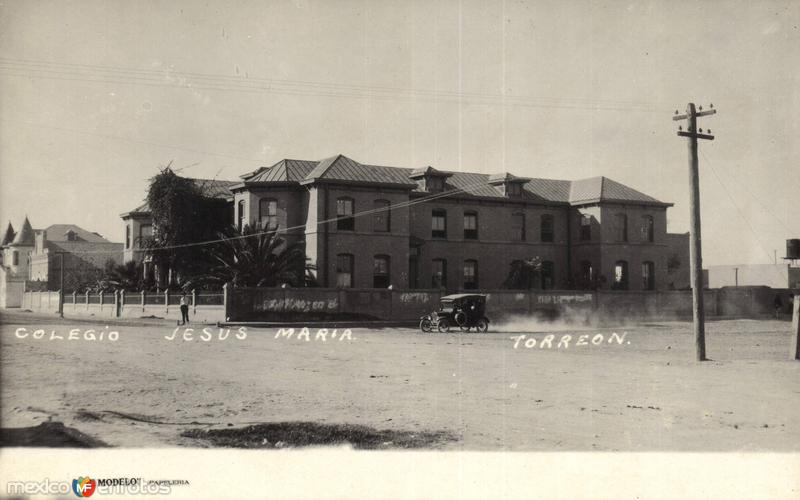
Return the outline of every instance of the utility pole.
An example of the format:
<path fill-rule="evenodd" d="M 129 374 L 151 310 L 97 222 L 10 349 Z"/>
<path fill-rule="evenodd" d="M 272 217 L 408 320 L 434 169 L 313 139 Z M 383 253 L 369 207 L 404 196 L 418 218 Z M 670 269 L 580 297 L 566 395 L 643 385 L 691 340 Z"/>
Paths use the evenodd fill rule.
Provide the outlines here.
<path fill-rule="evenodd" d="M 60 270 L 59 268 L 60 276 L 59 303 L 59 315 L 62 319 L 64 316 L 64 261 L 64 252 L 58 252 L 60 259 Z"/>
<path fill-rule="evenodd" d="M 688 138 L 690 193 L 690 213 L 691 217 L 690 238 L 690 253 L 691 271 L 690 278 L 693 300 L 693 322 L 697 362 L 706 360 L 703 293 L 701 229 L 700 214 L 699 184 L 698 139 L 713 140 L 714 137 L 709 129 L 705 135 L 697 126 L 697 118 L 704 116 L 715 114 L 716 110 L 710 105 L 710 109 L 703 111 L 701 105 L 697 110 L 694 103 L 688 103 L 685 115 L 675 111 L 674 121 L 687 120 L 687 128 L 684 132 L 681 125 L 676 135 Z"/>

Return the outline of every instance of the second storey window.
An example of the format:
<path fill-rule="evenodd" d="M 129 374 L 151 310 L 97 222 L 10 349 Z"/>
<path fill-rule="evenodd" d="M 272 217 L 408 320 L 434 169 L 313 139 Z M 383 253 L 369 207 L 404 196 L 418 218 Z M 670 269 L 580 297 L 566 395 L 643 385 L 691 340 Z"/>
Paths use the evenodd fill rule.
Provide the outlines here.
<path fill-rule="evenodd" d="M 277 200 L 273 199 L 263 199 L 259 201 L 259 219 L 262 229 L 267 230 L 275 230 L 278 226 L 278 209 Z"/>
<path fill-rule="evenodd" d="M 446 215 L 446 210 L 437 209 L 432 211 L 431 228 L 432 229 L 431 236 L 434 238 L 447 238 Z"/>
<path fill-rule="evenodd" d="M 391 225 L 390 224 L 390 202 L 387 200 L 377 200 L 374 202 L 373 213 L 373 231 L 378 232 L 390 232 Z"/>
<path fill-rule="evenodd" d="M 525 226 L 525 215 L 521 213 L 512 214 L 511 220 L 512 236 L 512 240 L 517 241 L 525 241 L 526 237 Z"/>
<path fill-rule="evenodd" d="M 654 242 L 654 220 L 652 216 L 643 216 L 643 225 L 642 229 L 643 237 L 644 241 L 649 242 Z"/>
<path fill-rule="evenodd" d="M 126 225 L 126 231 L 125 248 L 127 249 L 131 248 L 131 229 L 130 225 Z"/>
<path fill-rule="evenodd" d="M 540 219 L 541 223 L 540 234 L 541 238 L 541 242 L 554 242 L 554 219 L 553 215 L 549 214 L 543 214 Z"/>
<path fill-rule="evenodd" d="M 476 212 L 466 212 L 464 215 L 464 239 L 478 239 L 478 216 Z"/>
<path fill-rule="evenodd" d="M 352 254 L 337 254 L 336 267 L 337 287 L 348 288 L 353 287 L 353 276 L 354 258 Z"/>
<path fill-rule="evenodd" d="M 354 202 L 352 198 L 342 198 L 337 199 L 337 230 L 346 231 L 354 231 Z"/>
<path fill-rule="evenodd" d="M 136 245 L 138 247 L 142 247 L 147 240 L 153 236 L 153 225 L 148 223 L 149 224 L 141 224 L 139 230 L 139 234 L 138 241 Z"/>
<path fill-rule="evenodd" d="M 615 228 L 617 232 L 616 237 L 617 242 L 628 242 L 628 234 L 627 215 L 623 214 L 615 214 L 615 220 L 616 226 Z"/>
<path fill-rule="evenodd" d="M 13 251 L 12 256 L 12 265 L 16 266 L 19 265 L 19 255 L 18 251 Z"/>
<path fill-rule="evenodd" d="M 580 221 L 580 241 L 591 241 L 591 216 L 587 215 L 582 215 Z"/>
<path fill-rule="evenodd" d="M 244 226 L 245 216 L 244 211 L 245 213 L 245 204 L 244 200 L 240 200 L 237 205 L 237 226 L 240 231 Z"/>

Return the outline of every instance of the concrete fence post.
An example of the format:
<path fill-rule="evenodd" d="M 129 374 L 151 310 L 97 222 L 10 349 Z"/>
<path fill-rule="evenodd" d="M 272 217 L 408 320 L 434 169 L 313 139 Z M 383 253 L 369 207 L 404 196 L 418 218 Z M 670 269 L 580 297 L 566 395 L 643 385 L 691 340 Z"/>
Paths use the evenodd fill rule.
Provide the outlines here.
<path fill-rule="evenodd" d="M 85 310 L 88 311 L 89 309 L 89 297 L 90 293 L 88 289 L 85 293 Z"/>
<path fill-rule="evenodd" d="M 100 306 L 99 308 L 101 313 L 103 311 L 104 303 L 104 292 L 102 289 L 99 293 L 99 301 Z"/>
<path fill-rule="evenodd" d="M 119 317 L 119 311 L 121 302 L 120 301 L 120 294 L 119 290 L 115 290 L 114 293 L 114 317 Z"/>
<path fill-rule="evenodd" d="M 143 290 L 141 290 L 141 303 L 142 313 L 146 312 L 145 311 L 146 299 L 146 292 L 143 288 Z"/>
<path fill-rule="evenodd" d="M 164 294 L 165 311 L 168 315 L 169 311 L 169 288 L 165 289 Z"/>
<path fill-rule="evenodd" d="M 76 308 L 77 300 L 77 291 L 73 291 L 72 294 L 72 303 L 73 307 L 72 308 L 72 312 L 75 312 Z"/>
<path fill-rule="evenodd" d="M 122 316 L 122 313 L 125 307 L 125 290 L 123 289 L 124 290 L 120 290 L 120 307 L 119 307 L 117 316 L 120 317 Z"/>
<path fill-rule="evenodd" d="M 800 360 L 800 294 L 796 294 L 794 297 L 793 311 L 792 328 L 791 354 L 791 358 L 795 360 Z"/>
<path fill-rule="evenodd" d="M 226 282 L 223 286 L 223 304 L 224 316 L 226 322 L 231 320 L 230 312 L 231 314 L 231 299 L 230 301 L 231 284 Z"/>
<path fill-rule="evenodd" d="M 192 314 L 195 315 L 196 313 L 197 300 L 197 296 L 196 289 L 193 288 L 191 291 L 192 310 Z"/>

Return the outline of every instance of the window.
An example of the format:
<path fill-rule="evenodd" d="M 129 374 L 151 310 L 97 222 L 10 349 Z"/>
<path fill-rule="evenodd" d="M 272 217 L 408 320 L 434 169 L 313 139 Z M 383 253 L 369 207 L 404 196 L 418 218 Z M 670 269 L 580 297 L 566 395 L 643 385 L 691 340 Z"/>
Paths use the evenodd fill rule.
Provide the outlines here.
<path fill-rule="evenodd" d="M 244 215 L 245 203 L 243 199 L 238 202 L 237 222 L 237 226 L 241 231 L 244 227 L 245 213 Z"/>
<path fill-rule="evenodd" d="M 447 264 L 445 259 L 434 259 L 432 262 L 432 288 L 443 288 L 447 286 Z"/>
<path fill-rule="evenodd" d="M 625 261 L 617 261 L 615 265 L 614 278 L 612 288 L 618 290 L 627 290 L 629 277 L 628 276 L 628 263 Z"/>
<path fill-rule="evenodd" d="M 276 199 L 261 199 L 259 202 L 259 218 L 261 229 L 270 231 L 278 229 L 278 204 Z"/>
<path fill-rule="evenodd" d="M 655 290 L 654 267 L 654 263 L 650 261 L 646 261 L 642 263 L 642 284 L 643 290 Z"/>
<path fill-rule="evenodd" d="M 378 232 L 390 232 L 391 227 L 390 220 L 390 202 L 386 200 L 377 200 L 374 202 L 373 221 L 373 231 Z"/>
<path fill-rule="evenodd" d="M 554 242 L 554 219 L 553 215 L 549 214 L 545 214 L 540 217 L 541 222 L 540 235 L 542 242 Z"/>
<path fill-rule="evenodd" d="M 478 239 L 478 216 L 476 212 L 465 212 L 464 217 L 464 239 Z"/>
<path fill-rule="evenodd" d="M 353 276 L 354 258 L 352 254 L 339 254 L 336 261 L 337 287 L 348 288 L 353 287 Z"/>
<path fill-rule="evenodd" d="M 13 251 L 12 258 L 12 265 L 16 266 L 19 265 L 19 255 L 18 251 Z"/>
<path fill-rule="evenodd" d="M 374 257 L 373 276 L 373 288 L 387 288 L 390 284 L 390 260 L 389 256 L 383 255 L 378 255 Z"/>
<path fill-rule="evenodd" d="M 476 260 L 466 260 L 464 263 L 463 274 L 464 272 L 463 281 L 463 289 L 474 289 L 478 288 L 478 264 Z"/>
<path fill-rule="evenodd" d="M 616 241 L 621 242 L 628 242 L 628 234 L 627 215 L 623 214 L 616 214 L 615 217 L 617 235 L 616 236 Z"/>
<path fill-rule="evenodd" d="M 510 182 L 506 184 L 506 192 L 507 196 L 512 197 L 520 197 L 522 194 L 522 185 L 517 182 Z"/>
<path fill-rule="evenodd" d="M 426 178 L 426 186 L 428 192 L 440 192 L 444 190 L 444 179 L 441 177 L 430 176 Z"/>
<path fill-rule="evenodd" d="M 553 289 L 555 286 L 555 272 L 554 263 L 550 261 L 543 261 L 541 264 L 541 289 Z"/>
<path fill-rule="evenodd" d="M 583 261 L 580 263 L 581 273 L 580 277 L 581 281 L 580 285 L 584 288 L 590 288 L 593 286 L 594 278 L 594 272 L 592 264 L 590 261 Z"/>
<path fill-rule="evenodd" d="M 585 214 L 581 216 L 580 225 L 580 241 L 591 241 L 591 216 Z"/>
<path fill-rule="evenodd" d="M 525 224 L 525 215 L 521 213 L 514 213 L 511 218 L 512 240 L 517 241 L 525 241 L 526 237 Z"/>
<path fill-rule="evenodd" d="M 433 238 L 447 238 L 446 210 L 437 209 L 432 211 L 432 234 L 431 232 Z"/>
<path fill-rule="evenodd" d="M 337 230 L 348 231 L 354 231 L 354 219 L 353 215 L 354 211 L 354 202 L 352 198 L 337 198 Z"/>
<path fill-rule="evenodd" d="M 127 249 L 131 248 L 131 226 L 126 224 L 125 248 Z"/>
<path fill-rule="evenodd" d="M 644 241 L 649 242 L 654 242 L 654 220 L 652 216 L 643 216 L 643 223 L 642 232 Z"/>
<path fill-rule="evenodd" d="M 153 225 L 151 224 L 143 224 L 141 225 L 140 226 L 139 237 L 142 238 L 147 238 L 152 237 L 153 233 Z"/>
<path fill-rule="evenodd" d="M 66 232 L 67 240 L 68 241 L 77 241 L 77 235 L 74 231 L 70 230 Z"/>

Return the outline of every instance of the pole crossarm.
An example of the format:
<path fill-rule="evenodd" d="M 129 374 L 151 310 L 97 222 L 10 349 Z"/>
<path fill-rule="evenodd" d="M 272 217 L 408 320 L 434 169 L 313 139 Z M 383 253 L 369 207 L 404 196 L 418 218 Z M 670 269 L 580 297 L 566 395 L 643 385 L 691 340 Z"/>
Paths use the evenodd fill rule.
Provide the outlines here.
<path fill-rule="evenodd" d="M 709 140 L 714 140 L 714 136 L 712 135 L 682 131 L 678 131 L 677 134 L 679 136 L 685 137 L 702 139 Z"/>
<path fill-rule="evenodd" d="M 699 117 L 711 115 L 716 114 L 716 109 L 708 109 L 708 110 L 696 112 L 694 114 L 695 117 Z M 675 115 L 672 117 L 673 121 L 685 120 L 689 118 L 689 114 L 681 114 L 679 115 Z"/>

